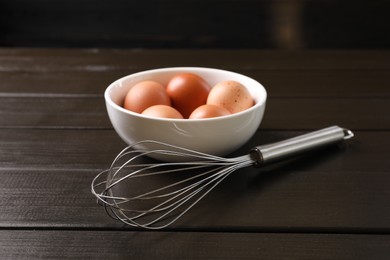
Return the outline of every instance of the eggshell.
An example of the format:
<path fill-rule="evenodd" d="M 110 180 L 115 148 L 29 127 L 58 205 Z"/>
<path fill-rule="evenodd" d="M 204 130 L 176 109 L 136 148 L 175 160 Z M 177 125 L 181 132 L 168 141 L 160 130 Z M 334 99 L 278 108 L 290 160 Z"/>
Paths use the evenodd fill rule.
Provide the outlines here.
<path fill-rule="evenodd" d="M 174 108 L 170 106 L 164 105 L 155 105 L 153 106 L 152 106 L 143 111 L 142 114 L 145 115 L 153 117 L 164 118 L 172 118 L 183 119 L 183 116 Z"/>
<path fill-rule="evenodd" d="M 213 105 L 207 105 L 207 104 L 199 107 L 192 112 L 189 118 L 190 119 L 195 119 L 208 118 L 224 116 L 232 114 L 228 111 L 228 110 L 222 107 L 217 106 Z"/>
<path fill-rule="evenodd" d="M 230 80 L 220 82 L 213 87 L 208 95 L 207 104 L 219 106 L 224 108 L 228 110 L 232 114 L 240 112 L 245 110 L 253 106 L 254 101 L 250 93 L 246 87 L 238 82 Z"/>
<path fill-rule="evenodd" d="M 171 101 L 168 95 L 164 86 L 157 82 L 153 81 L 141 81 L 133 86 L 129 91 L 126 96 L 124 103 L 124 108 L 134 112 L 140 113 L 145 110 L 145 109 L 154 105 L 164 105 L 171 106 Z"/>
<path fill-rule="evenodd" d="M 181 73 L 174 76 L 168 83 L 166 88 L 167 92 L 170 97 L 172 101 L 172 106 L 178 110 L 185 118 L 188 118 L 192 112 L 198 107 L 202 105 L 206 104 L 207 98 L 211 87 L 204 79 L 197 75 L 192 73 Z"/>

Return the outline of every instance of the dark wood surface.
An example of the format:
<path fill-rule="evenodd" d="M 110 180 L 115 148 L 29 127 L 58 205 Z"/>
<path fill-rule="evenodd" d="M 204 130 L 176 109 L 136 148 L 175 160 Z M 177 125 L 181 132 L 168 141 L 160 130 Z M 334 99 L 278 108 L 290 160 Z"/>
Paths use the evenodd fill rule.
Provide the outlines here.
<path fill-rule="evenodd" d="M 12 49 L 2 48 L 0 55 L 0 259 L 78 258 L 187 259 L 245 258 L 252 259 L 389 259 L 390 255 L 390 87 L 390 51 L 315 51 L 199 50 L 29 49 Z M 103 92 L 107 85 L 119 77 L 142 70 L 169 66 L 206 66 L 238 71 L 254 78 L 263 83 L 269 94 L 264 120 L 253 138 L 233 155 L 246 153 L 252 146 L 276 141 L 335 124 L 352 129 L 356 135 L 350 142 L 286 162 L 259 169 L 252 168 L 242 169 L 229 177 L 178 222 L 165 230 L 153 232 L 131 228 L 108 217 L 90 192 L 90 185 L 94 176 L 108 166 L 118 152 L 125 146 L 110 125 L 104 105 Z"/>

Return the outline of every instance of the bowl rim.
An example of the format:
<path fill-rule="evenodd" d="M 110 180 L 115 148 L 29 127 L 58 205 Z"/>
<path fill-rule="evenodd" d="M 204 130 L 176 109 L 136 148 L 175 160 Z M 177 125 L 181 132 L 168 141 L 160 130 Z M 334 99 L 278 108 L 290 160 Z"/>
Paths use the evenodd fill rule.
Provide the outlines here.
<path fill-rule="evenodd" d="M 123 113 L 137 117 L 155 121 L 180 122 L 196 122 L 217 121 L 231 119 L 248 113 L 252 113 L 255 109 L 256 110 L 265 105 L 267 98 L 267 92 L 265 88 L 261 83 L 254 79 L 250 77 L 243 74 L 232 71 L 227 70 L 208 67 L 172 67 L 160 68 L 145 70 L 126 75 L 121 77 L 109 84 L 104 93 L 104 96 L 106 103 L 115 109 Z M 117 86 L 121 82 L 129 78 L 134 77 L 141 76 L 145 74 L 163 72 L 167 72 L 178 71 L 183 72 L 187 72 L 196 73 L 196 71 L 205 71 L 203 70 L 234 74 L 240 77 L 248 79 L 257 83 L 261 89 L 263 93 L 259 98 L 261 99 L 251 107 L 245 110 L 232 114 L 218 117 L 206 118 L 195 119 L 183 118 L 182 119 L 176 118 L 161 118 L 150 116 L 144 115 L 128 110 L 117 104 L 112 100 L 110 94 L 111 90 Z"/>

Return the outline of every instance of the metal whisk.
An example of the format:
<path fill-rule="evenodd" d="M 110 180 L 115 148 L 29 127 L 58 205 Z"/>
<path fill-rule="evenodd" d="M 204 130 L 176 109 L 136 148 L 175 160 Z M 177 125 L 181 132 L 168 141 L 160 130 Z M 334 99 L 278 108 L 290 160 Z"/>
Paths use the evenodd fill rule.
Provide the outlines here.
<path fill-rule="evenodd" d="M 128 225 L 150 229 L 160 229 L 169 226 L 189 210 L 215 187 L 233 172 L 241 168 L 253 165 L 257 167 L 314 149 L 336 143 L 353 137 L 353 133 L 349 130 L 337 126 L 333 126 L 279 142 L 253 148 L 248 154 L 234 158 L 225 158 L 211 155 L 159 142 L 147 140 L 139 142 L 129 146 L 122 150 L 114 160 L 110 168 L 98 174 L 93 180 L 91 186 L 92 193 L 96 196 L 99 203 L 104 206 L 106 211 L 110 216 L 123 222 Z M 151 159 L 154 155 L 162 155 L 170 157 L 175 162 L 162 162 Z M 151 145 L 159 148 L 153 149 L 144 148 Z"/>

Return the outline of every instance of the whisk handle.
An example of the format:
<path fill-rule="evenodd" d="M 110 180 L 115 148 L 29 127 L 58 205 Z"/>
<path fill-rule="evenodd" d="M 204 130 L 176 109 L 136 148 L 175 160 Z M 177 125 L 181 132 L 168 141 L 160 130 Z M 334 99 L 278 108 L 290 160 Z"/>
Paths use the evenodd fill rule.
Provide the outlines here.
<path fill-rule="evenodd" d="M 350 130 L 336 126 L 329 127 L 312 132 L 306 134 L 282 141 L 271 144 L 259 146 L 253 148 L 250 154 L 254 160 L 256 165 L 262 165 L 281 160 L 289 157 L 316 149 L 333 144 L 334 144 L 346 139 L 352 138 L 354 135 Z"/>

